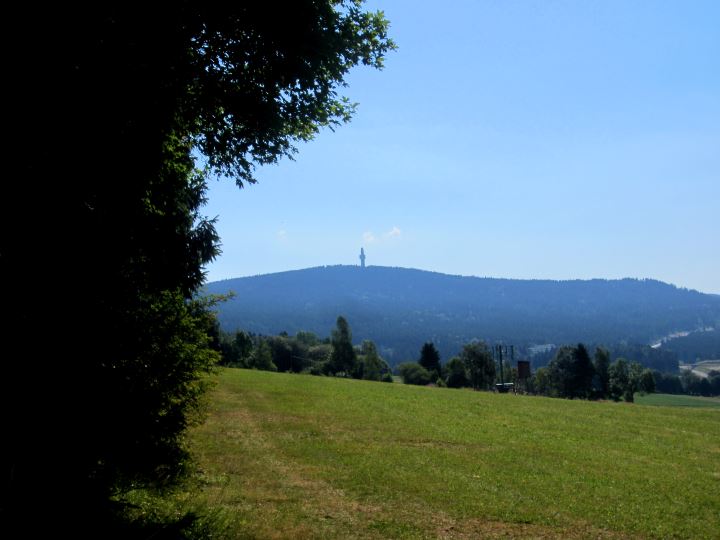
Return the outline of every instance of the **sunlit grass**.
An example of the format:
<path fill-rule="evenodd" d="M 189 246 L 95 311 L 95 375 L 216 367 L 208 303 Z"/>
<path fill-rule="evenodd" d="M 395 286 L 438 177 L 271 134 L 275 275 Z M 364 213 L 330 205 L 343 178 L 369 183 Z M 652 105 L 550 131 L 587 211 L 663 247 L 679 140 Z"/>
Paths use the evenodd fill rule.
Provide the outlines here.
<path fill-rule="evenodd" d="M 227 537 L 284 538 L 583 537 L 658 537 L 713 538 L 720 529 L 720 414 L 715 410 L 649 407 L 621 403 L 573 401 L 240 370 L 224 370 L 214 393 L 210 419 L 193 433 L 193 446 L 201 467 L 201 490 L 184 496 L 184 503 L 215 509 L 227 526 Z"/>

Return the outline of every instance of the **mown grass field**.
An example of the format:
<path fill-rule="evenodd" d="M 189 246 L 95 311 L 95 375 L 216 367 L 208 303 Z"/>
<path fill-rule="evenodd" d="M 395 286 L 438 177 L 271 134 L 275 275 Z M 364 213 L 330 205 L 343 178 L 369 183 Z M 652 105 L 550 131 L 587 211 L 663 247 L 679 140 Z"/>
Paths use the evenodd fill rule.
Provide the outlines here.
<path fill-rule="evenodd" d="M 229 538 L 599 538 L 718 538 L 720 534 L 720 411 L 553 399 L 229 369 L 223 371 L 213 393 L 209 420 L 193 432 L 193 447 L 202 470 L 199 488 L 176 497 L 185 507 L 211 513 Z"/>
<path fill-rule="evenodd" d="M 715 398 L 695 396 L 664 394 L 648 394 L 643 396 L 638 393 L 635 397 L 635 403 L 644 405 L 678 407 L 709 408 L 720 408 L 720 398 Z"/>

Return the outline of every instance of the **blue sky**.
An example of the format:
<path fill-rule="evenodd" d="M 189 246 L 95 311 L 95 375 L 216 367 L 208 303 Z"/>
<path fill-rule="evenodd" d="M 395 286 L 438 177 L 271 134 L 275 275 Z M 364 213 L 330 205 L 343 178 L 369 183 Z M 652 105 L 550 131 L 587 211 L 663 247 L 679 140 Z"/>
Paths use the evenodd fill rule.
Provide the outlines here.
<path fill-rule="evenodd" d="M 301 146 L 295 160 L 257 169 L 259 183 L 239 191 L 230 181 L 212 182 L 205 214 L 218 217 L 223 254 L 207 268 L 209 281 L 330 264 L 358 264 L 359 247 L 364 246 L 368 264 L 419 268 L 453 274 L 516 278 L 565 279 L 649 277 L 705 292 L 720 293 L 720 1 L 519 1 L 507 0 L 430 2 L 389 0 L 367 2 L 367 8 L 384 10 L 399 50 L 389 55 L 383 72 L 360 67 L 351 73 L 344 94 L 360 104 L 353 122 Z"/>

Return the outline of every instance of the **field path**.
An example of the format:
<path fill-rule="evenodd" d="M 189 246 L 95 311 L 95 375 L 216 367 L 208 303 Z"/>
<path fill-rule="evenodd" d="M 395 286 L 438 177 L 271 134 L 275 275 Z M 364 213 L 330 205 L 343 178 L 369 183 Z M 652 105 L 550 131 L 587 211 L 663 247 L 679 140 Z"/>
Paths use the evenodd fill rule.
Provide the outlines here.
<path fill-rule="evenodd" d="M 207 490 L 211 494 L 210 503 L 214 506 L 224 508 L 232 516 L 241 516 L 239 523 L 254 538 L 280 539 L 325 537 L 332 536 L 348 538 L 381 538 L 362 530 L 362 525 L 378 508 L 361 504 L 347 497 L 343 492 L 317 477 L 309 467 L 290 460 L 272 443 L 268 434 L 260 428 L 258 419 L 247 410 L 239 394 L 230 392 L 225 387 L 215 390 L 216 398 L 225 406 L 213 412 L 207 423 L 201 429 L 209 436 L 217 439 L 216 451 L 204 451 L 200 461 L 205 464 L 212 463 L 212 467 L 203 471 L 208 475 Z M 223 472 L 218 476 L 216 472 L 219 463 Z"/>

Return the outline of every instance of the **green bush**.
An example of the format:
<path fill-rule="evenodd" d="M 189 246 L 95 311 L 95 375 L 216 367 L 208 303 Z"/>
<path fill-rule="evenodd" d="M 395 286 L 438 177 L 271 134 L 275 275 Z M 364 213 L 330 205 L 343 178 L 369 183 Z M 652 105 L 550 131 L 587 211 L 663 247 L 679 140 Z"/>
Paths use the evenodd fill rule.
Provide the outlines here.
<path fill-rule="evenodd" d="M 465 365 L 461 359 L 455 357 L 448 362 L 446 366 L 447 375 L 446 382 L 447 387 L 454 388 L 460 388 L 470 386 L 470 382 L 468 378 Z"/>
<path fill-rule="evenodd" d="M 430 372 L 417 363 L 413 362 L 406 362 L 398 365 L 398 374 L 402 377 L 405 384 L 422 385 L 426 385 L 432 383 L 432 377 Z"/>

